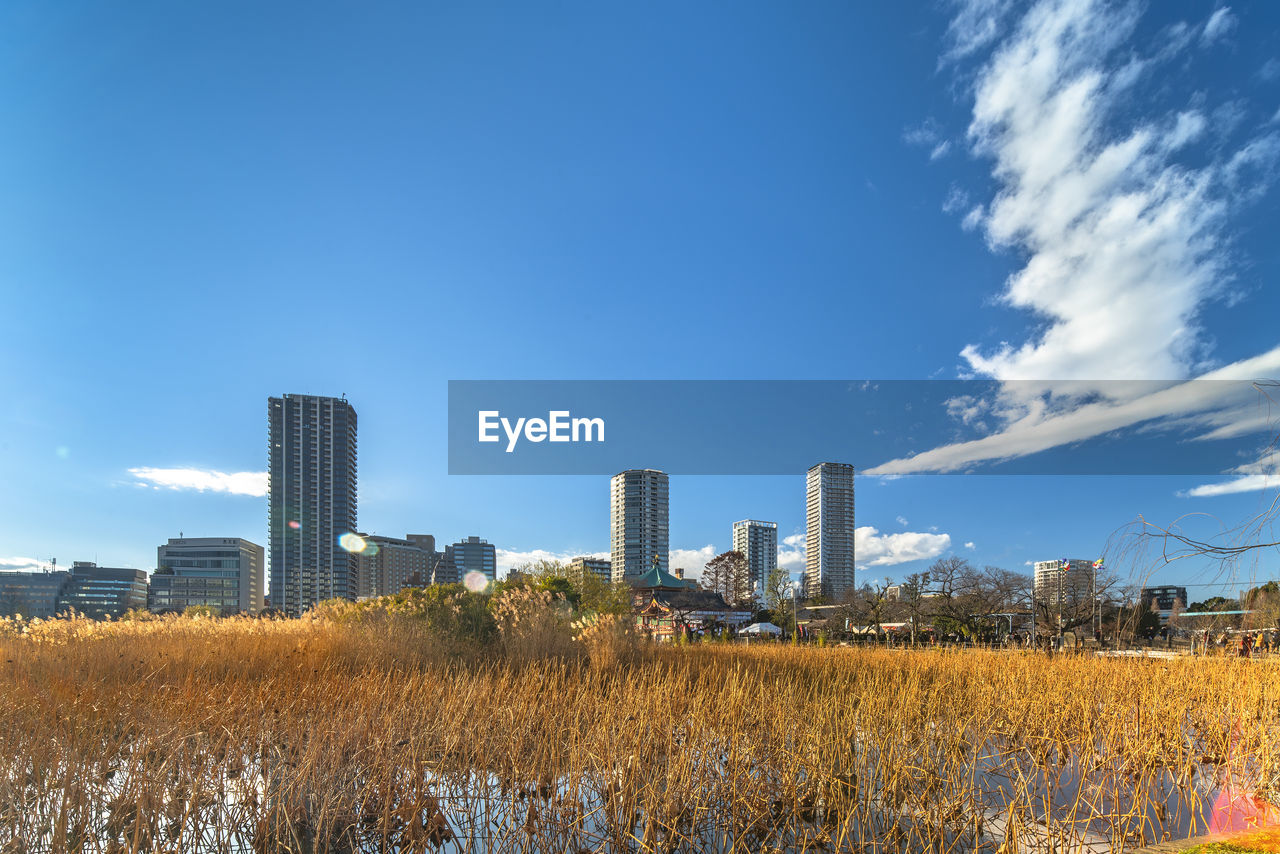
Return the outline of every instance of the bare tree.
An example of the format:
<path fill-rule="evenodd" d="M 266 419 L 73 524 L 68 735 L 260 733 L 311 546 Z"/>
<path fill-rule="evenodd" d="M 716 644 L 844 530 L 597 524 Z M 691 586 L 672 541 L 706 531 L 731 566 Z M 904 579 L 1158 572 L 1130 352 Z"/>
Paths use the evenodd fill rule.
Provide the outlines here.
<path fill-rule="evenodd" d="M 890 612 L 895 615 L 906 619 L 909 623 L 911 644 L 915 645 L 918 633 L 928 621 L 930 611 L 929 607 L 931 600 L 929 592 L 930 576 L 928 572 L 910 574 L 898 586 L 897 594 Z"/>
<path fill-rule="evenodd" d="M 702 578 L 702 583 L 704 588 L 721 594 L 729 605 L 736 608 L 750 607 L 755 603 L 749 568 L 744 553 L 737 551 L 728 551 L 717 556 L 706 564 Z"/>
<path fill-rule="evenodd" d="M 1249 518 L 1231 524 L 1205 512 L 1184 514 L 1167 525 L 1158 524 L 1141 515 L 1114 532 L 1108 540 L 1106 552 L 1133 566 L 1136 576 L 1146 579 L 1157 568 L 1188 560 L 1214 567 L 1208 579 L 1225 585 L 1236 584 L 1245 579 L 1256 579 L 1257 570 L 1273 571 L 1274 559 L 1280 552 L 1280 537 L 1275 530 L 1280 514 L 1280 493 L 1279 489 Z M 1280 466 L 1280 423 L 1273 422 L 1273 440 L 1260 452 L 1258 461 L 1243 470 L 1261 475 L 1274 474 Z M 1269 380 L 1252 383 L 1259 395 L 1259 407 L 1265 409 L 1268 419 L 1275 408 L 1280 381 Z"/>
<path fill-rule="evenodd" d="M 882 635 L 882 623 L 889 621 L 890 612 L 894 604 L 887 594 L 891 585 L 888 577 L 873 583 L 866 583 L 850 593 L 845 610 L 849 618 L 856 624 L 873 626 L 877 639 Z"/>

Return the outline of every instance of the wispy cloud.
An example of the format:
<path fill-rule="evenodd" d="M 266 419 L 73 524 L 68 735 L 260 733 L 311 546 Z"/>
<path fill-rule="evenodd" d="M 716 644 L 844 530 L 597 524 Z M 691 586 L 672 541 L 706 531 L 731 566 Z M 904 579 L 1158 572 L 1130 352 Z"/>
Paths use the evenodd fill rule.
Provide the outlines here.
<path fill-rule="evenodd" d="M 971 541 L 964 542 L 964 548 L 970 550 L 975 550 L 976 546 L 975 542 Z"/>
<path fill-rule="evenodd" d="M 1012 5 L 1012 0 L 968 0 L 954 3 L 956 13 L 949 25 L 947 33 L 949 47 L 939 62 L 940 66 L 950 61 L 961 59 L 985 48 L 997 39 L 1003 32 L 1004 21 Z"/>
<path fill-rule="evenodd" d="M 937 160 L 945 156 L 951 148 L 951 141 L 945 138 L 939 125 L 934 119 L 930 118 L 917 126 L 908 128 L 903 132 L 903 139 L 909 144 L 930 149 L 930 160 Z"/>
<path fill-rule="evenodd" d="M 264 497 L 267 493 L 267 472 L 236 472 L 228 473 L 215 470 L 191 468 L 166 468 L 138 467 L 129 469 L 129 473 L 137 479 L 138 484 L 160 489 L 207 491 L 257 497 Z"/>
<path fill-rule="evenodd" d="M 957 60 L 995 45 L 974 76 L 972 118 L 968 133 L 976 155 L 989 159 L 998 190 L 990 203 L 973 207 L 964 224 L 981 228 L 990 247 L 1025 258 L 1006 282 L 999 299 L 1035 318 L 1025 341 L 967 345 L 960 353 L 971 373 L 1003 381 L 1001 396 L 990 403 L 990 435 L 868 469 L 870 475 L 956 470 L 974 463 L 1024 456 L 1146 422 L 1243 407 L 1239 394 L 1208 401 L 1205 389 L 1177 381 L 1192 377 L 1250 380 L 1271 375 L 1280 367 L 1280 348 L 1205 374 L 1211 343 L 1196 321 L 1206 301 L 1227 296 L 1233 272 L 1229 227 L 1232 215 L 1270 186 L 1280 157 L 1280 134 L 1267 127 L 1234 147 L 1198 145 L 1198 166 L 1183 155 L 1209 137 L 1212 111 L 1189 93 L 1185 109 L 1133 117 L 1132 87 L 1194 44 L 1194 32 L 1184 24 L 1168 35 L 1154 56 L 1138 56 L 1127 42 L 1139 21 L 1140 5 L 1092 0 L 1048 0 L 1034 4 L 1007 30 L 1001 22 L 1010 5 L 974 0 L 958 6 L 944 60 Z M 1216 38 L 1228 32 L 1234 20 L 1225 7 L 1208 20 L 1202 33 Z M 1168 388 L 1100 382 L 1137 379 L 1158 380 Z M 983 412 L 970 404 L 954 414 L 971 421 Z M 1240 430 L 1238 422 L 1213 429 Z"/>
<path fill-rule="evenodd" d="M 1249 475 L 1218 483 L 1200 485 L 1179 494 L 1185 497 L 1214 497 L 1224 495 L 1276 489 L 1280 489 L 1280 477 L 1263 475 Z"/>
<path fill-rule="evenodd" d="M 1182 497 L 1211 497 L 1257 491 L 1280 490 L 1280 451 L 1270 448 L 1255 461 L 1236 467 L 1232 472 L 1238 476 L 1230 480 L 1214 483 L 1200 485 L 1177 494 Z"/>
<path fill-rule="evenodd" d="M 1201 39 L 1206 45 L 1214 42 L 1230 33 L 1236 27 L 1236 19 L 1229 7 L 1224 6 L 1215 10 L 1206 23 L 1202 32 Z"/>

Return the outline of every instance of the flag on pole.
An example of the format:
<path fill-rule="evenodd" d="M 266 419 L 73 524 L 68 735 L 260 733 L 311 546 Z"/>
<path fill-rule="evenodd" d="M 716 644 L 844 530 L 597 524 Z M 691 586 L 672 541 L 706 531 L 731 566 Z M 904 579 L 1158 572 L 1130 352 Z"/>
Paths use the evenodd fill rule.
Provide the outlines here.
<path fill-rule="evenodd" d="M 1071 568 L 1070 561 L 1067 559 L 1063 559 L 1059 562 L 1061 563 L 1060 569 L 1063 573 Z"/>
<path fill-rule="evenodd" d="M 1099 569 L 1103 567 L 1104 563 L 1104 558 L 1100 558 L 1095 561 L 1092 565 L 1094 569 Z"/>

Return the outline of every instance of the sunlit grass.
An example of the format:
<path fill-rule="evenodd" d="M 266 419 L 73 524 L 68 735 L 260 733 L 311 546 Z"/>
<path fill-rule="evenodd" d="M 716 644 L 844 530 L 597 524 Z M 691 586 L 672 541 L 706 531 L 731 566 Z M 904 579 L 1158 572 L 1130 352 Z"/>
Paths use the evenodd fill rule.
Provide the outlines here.
<path fill-rule="evenodd" d="M 1280 782 L 1280 667 L 1234 659 L 1110 660 L 1013 653 L 866 650 L 712 645 L 651 649 L 607 626 L 581 627 L 580 640 L 547 641 L 568 623 L 518 619 L 536 656 L 514 646 L 515 628 L 505 625 L 502 643 L 461 648 L 412 618 L 355 621 L 171 619 L 128 623 L 57 622 L 0 628 L 0 852 L 70 851 L 783 850 L 933 851 L 1122 849 L 1208 830 L 1224 783 L 1275 803 Z"/>

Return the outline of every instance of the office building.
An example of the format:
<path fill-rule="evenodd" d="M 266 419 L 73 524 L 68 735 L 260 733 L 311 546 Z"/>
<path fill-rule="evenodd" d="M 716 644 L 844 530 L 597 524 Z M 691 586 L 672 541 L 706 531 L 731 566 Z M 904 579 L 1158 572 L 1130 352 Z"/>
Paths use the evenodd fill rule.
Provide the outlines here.
<path fill-rule="evenodd" d="M 1144 608 L 1155 608 L 1162 624 L 1166 624 L 1169 620 L 1175 616 L 1175 612 L 1182 612 L 1186 610 L 1188 602 L 1186 588 L 1182 586 L 1167 586 L 1145 587 L 1141 588 L 1139 601 Z"/>
<path fill-rule="evenodd" d="M 846 591 L 853 589 L 855 576 L 855 522 L 854 467 L 849 464 L 825 462 L 809 468 L 806 481 L 806 547 L 804 579 L 804 597 L 811 598 L 821 595 L 833 600 L 839 600 Z"/>
<path fill-rule="evenodd" d="M 1092 561 L 1084 559 L 1062 559 L 1036 562 L 1034 566 L 1033 596 L 1036 602 L 1045 603 L 1053 610 L 1058 607 L 1060 593 L 1064 607 L 1070 608 L 1083 603 L 1090 603 L 1094 594 L 1094 570 Z"/>
<path fill-rule="evenodd" d="M 361 534 L 366 547 L 358 553 L 358 573 L 357 596 L 361 598 L 393 595 L 406 588 L 428 584 L 436 563 L 433 535 L 407 535 L 405 539 Z"/>
<path fill-rule="evenodd" d="M 1140 600 L 1143 605 L 1150 607 L 1154 601 L 1156 610 L 1170 612 L 1176 607 L 1186 610 L 1188 604 L 1186 587 L 1181 586 L 1141 587 Z"/>
<path fill-rule="evenodd" d="M 583 556 L 572 558 L 568 567 L 568 575 L 570 579 L 581 579 L 586 576 L 593 576 L 607 583 L 612 579 L 610 560 Z"/>
<path fill-rule="evenodd" d="M 656 566 L 665 573 L 668 569 L 669 551 L 669 478 L 664 472 L 647 469 L 625 471 L 613 476 L 611 483 L 611 570 L 613 582 L 618 583 L 641 576 Z"/>
<path fill-rule="evenodd" d="M 68 571 L 54 571 L 44 572 L 0 572 L 0 617 L 16 617 L 48 619 L 57 615 L 60 598 L 69 576 Z"/>
<path fill-rule="evenodd" d="M 154 613 L 180 612 L 191 606 L 210 607 L 220 615 L 257 614 L 264 610 L 264 548 L 243 538 L 172 538 L 157 548 L 157 568 L 150 580 L 148 607 Z"/>
<path fill-rule="evenodd" d="M 303 395 L 287 395 L 269 398 L 269 514 L 270 594 L 273 608 L 296 616 L 318 602 L 332 598 L 357 598 L 358 556 L 340 546 L 340 537 L 357 531 L 357 417 L 353 406 L 344 398 Z"/>
<path fill-rule="evenodd" d="M 130 610 L 145 610 L 148 603 L 148 584 L 147 573 L 140 569 L 127 568 L 99 567 L 93 562 L 77 562 L 73 563 L 68 579 L 62 589 L 57 608 L 58 614 L 73 609 L 78 613 L 93 619 L 119 618 Z"/>
<path fill-rule="evenodd" d="M 471 572 L 480 572 L 490 581 L 496 581 L 496 548 L 485 540 L 475 536 L 469 536 L 465 540 L 446 546 L 443 560 L 437 572 L 437 583 L 456 583 L 464 580 L 466 575 Z"/>
<path fill-rule="evenodd" d="M 778 550 L 777 527 L 776 523 L 756 520 L 743 520 L 734 523 L 732 531 L 732 548 L 745 556 L 750 575 L 753 590 L 762 591 L 771 574 L 777 568 Z"/>

